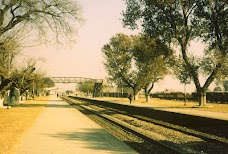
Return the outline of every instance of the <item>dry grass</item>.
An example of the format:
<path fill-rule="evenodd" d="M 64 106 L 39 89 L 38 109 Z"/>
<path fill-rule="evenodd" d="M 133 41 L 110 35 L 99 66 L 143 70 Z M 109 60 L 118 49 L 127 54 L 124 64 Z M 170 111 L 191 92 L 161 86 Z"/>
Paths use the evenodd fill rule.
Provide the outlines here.
<path fill-rule="evenodd" d="M 197 102 L 186 102 L 186 106 L 185 107 L 184 101 L 168 100 L 162 100 L 158 98 L 152 98 L 150 102 L 145 102 L 145 98 L 139 98 L 139 100 L 133 100 L 133 104 L 146 104 L 157 107 L 175 108 L 191 109 L 195 110 L 208 111 L 215 112 L 219 112 L 228 113 L 228 104 L 214 104 L 208 103 L 207 106 L 203 107 L 199 107 L 198 105 L 200 104 Z M 121 102 L 128 104 L 129 104 L 129 100 L 126 98 L 120 98 L 106 97 L 98 98 L 98 99 L 103 100 L 108 100 L 112 101 Z"/>
<path fill-rule="evenodd" d="M 30 127 L 36 118 L 42 111 L 45 107 L 47 103 L 47 101 L 45 101 L 45 97 L 39 97 L 34 100 L 29 100 L 24 102 L 24 103 L 17 106 L 13 106 L 11 109 L 0 108 L 0 149 L 1 153 L 5 153 L 9 154 L 12 153 L 15 144 L 17 144 L 21 135 L 22 135 L 24 131 Z"/>

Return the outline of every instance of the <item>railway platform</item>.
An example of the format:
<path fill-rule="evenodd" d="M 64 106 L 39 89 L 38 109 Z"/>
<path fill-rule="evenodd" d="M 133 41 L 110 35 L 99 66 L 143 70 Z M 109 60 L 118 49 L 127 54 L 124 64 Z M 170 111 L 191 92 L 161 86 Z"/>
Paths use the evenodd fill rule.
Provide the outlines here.
<path fill-rule="evenodd" d="M 48 104 L 43 112 L 39 116 L 29 130 L 28 130 L 21 136 L 20 143 L 17 147 L 15 153 L 18 154 L 57 154 L 73 154 L 78 153 L 89 154 L 93 153 L 94 154 L 98 153 L 101 154 L 117 154 L 133 154 L 138 153 L 124 143 L 120 141 L 109 133 L 103 128 L 84 115 L 73 107 L 69 105 L 64 101 L 60 98 L 56 98 L 56 95 L 51 97 L 47 97 L 50 99 Z"/>

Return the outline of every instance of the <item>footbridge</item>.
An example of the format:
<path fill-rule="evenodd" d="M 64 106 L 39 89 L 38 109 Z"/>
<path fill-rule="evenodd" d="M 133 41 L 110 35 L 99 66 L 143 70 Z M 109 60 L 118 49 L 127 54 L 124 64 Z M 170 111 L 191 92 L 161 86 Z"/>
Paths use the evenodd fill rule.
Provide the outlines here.
<path fill-rule="evenodd" d="M 77 77 L 48 77 L 55 83 L 62 83 L 66 84 L 69 83 L 81 83 L 91 81 L 89 82 L 98 83 L 103 83 L 103 79 L 95 79 L 91 78 Z"/>
<path fill-rule="evenodd" d="M 96 97 L 101 96 L 102 90 L 103 79 L 95 79 L 91 78 L 77 77 L 48 77 L 55 83 L 61 83 L 65 84 L 72 83 L 79 83 L 90 82 L 94 83 L 93 96 L 94 97 Z"/>

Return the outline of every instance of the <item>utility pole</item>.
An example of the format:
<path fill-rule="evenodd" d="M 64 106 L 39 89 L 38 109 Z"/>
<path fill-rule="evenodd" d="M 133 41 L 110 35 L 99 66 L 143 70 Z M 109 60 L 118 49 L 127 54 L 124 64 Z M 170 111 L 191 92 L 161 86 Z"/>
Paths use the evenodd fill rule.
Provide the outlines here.
<path fill-rule="evenodd" d="M 33 78 L 32 89 L 32 96 L 34 101 L 34 96 L 35 98 L 34 94 L 35 96 L 34 91 L 34 80 Z"/>
<path fill-rule="evenodd" d="M 184 106 L 186 106 L 186 82 L 184 85 Z"/>
<path fill-rule="evenodd" d="M 34 84 L 35 76 L 33 74 L 34 78 L 33 76 L 32 89 L 32 93 L 33 95 L 32 96 L 34 101 L 35 93 L 34 88 Z M 35 68 L 34 66 L 31 72 L 31 74 L 34 70 L 35 72 Z"/>
<path fill-rule="evenodd" d="M 8 50 L 8 77 L 10 79 L 10 74 L 11 72 L 10 72 L 10 69 L 11 69 L 11 64 L 10 61 L 11 61 L 11 55 L 10 55 L 10 50 Z M 11 103 L 11 97 L 10 97 L 10 89 L 8 90 L 8 94 L 7 94 L 8 95 L 8 99 L 7 99 L 7 109 L 9 109 L 10 107 L 9 105 Z M 10 88 L 11 88 L 11 85 L 10 85 Z M 10 83 L 11 84 L 11 83 Z"/>

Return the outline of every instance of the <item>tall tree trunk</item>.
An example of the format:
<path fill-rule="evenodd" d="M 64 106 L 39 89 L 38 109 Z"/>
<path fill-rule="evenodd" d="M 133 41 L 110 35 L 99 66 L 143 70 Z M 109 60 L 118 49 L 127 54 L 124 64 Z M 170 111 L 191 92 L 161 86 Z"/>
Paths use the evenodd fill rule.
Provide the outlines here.
<path fill-rule="evenodd" d="M 146 102 L 150 102 L 150 97 L 149 93 L 145 87 L 144 91 L 146 100 Z"/>
<path fill-rule="evenodd" d="M 203 104 L 202 93 L 200 92 L 198 92 L 198 98 L 199 106 L 203 106 Z"/>
<path fill-rule="evenodd" d="M 147 94 L 146 97 L 146 102 L 150 102 L 150 95 Z"/>
<path fill-rule="evenodd" d="M 133 97 L 134 100 L 138 100 L 138 95 L 139 91 L 135 86 L 133 89 L 133 95 L 134 99 Z"/>
<path fill-rule="evenodd" d="M 150 93 L 154 86 L 155 81 L 151 83 L 146 84 L 148 85 L 144 88 L 145 98 L 146 96 L 146 102 L 150 102 Z"/>
<path fill-rule="evenodd" d="M 199 80 L 197 70 L 194 69 L 194 66 L 192 66 L 187 55 L 186 50 L 187 45 L 185 42 L 184 44 L 182 40 L 179 41 L 179 42 L 181 46 L 182 55 L 183 59 L 184 60 L 187 67 L 188 68 L 193 79 L 193 81 L 197 90 L 199 105 L 200 106 L 204 105 L 203 104 L 203 99 L 201 99 L 201 96 L 204 96 L 201 94 L 202 90 Z"/>
<path fill-rule="evenodd" d="M 206 91 L 204 91 L 203 93 L 202 91 L 202 96 L 201 97 L 203 105 L 204 106 L 208 105 L 207 104 L 206 99 Z"/>
<path fill-rule="evenodd" d="M 197 94 L 198 92 L 198 98 L 199 106 L 206 106 L 207 105 L 206 98 L 206 91 L 205 91 L 201 89 L 202 90 L 198 90 Z"/>

